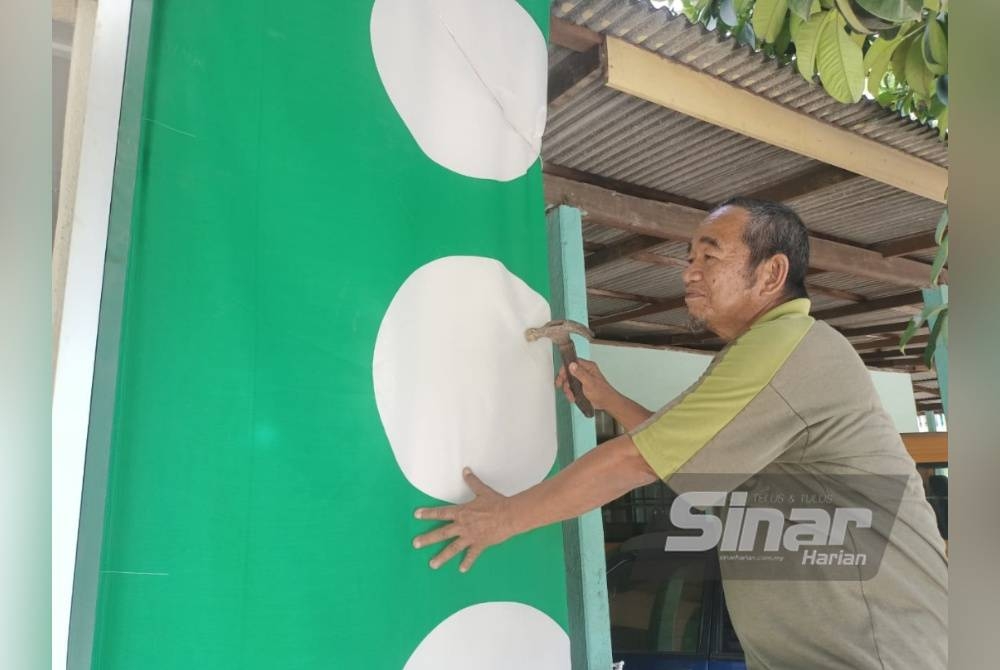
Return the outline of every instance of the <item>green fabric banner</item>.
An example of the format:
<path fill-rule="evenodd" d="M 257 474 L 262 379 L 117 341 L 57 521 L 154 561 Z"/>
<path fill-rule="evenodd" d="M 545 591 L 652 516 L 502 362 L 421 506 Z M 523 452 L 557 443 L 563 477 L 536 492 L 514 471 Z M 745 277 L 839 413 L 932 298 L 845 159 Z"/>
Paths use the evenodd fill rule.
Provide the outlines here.
<path fill-rule="evenodd" d="M 155 3 L 123 324 L 93 664 L 94 669 L 401 668 L 433 627 L 465 606 L 510 600 L 534 607 L 565 628 L 567 617 L 561 531 L 549 526 L 487 551 L 469 574 L 459 574 L 456 560 L 436 572 L 426 565 L 437 549 L 413 550 L 409 542 L 429 526 L 412 518 L 415 507 L 442 504 L 408 483 L 394 458 L 376 407 L 372 379 L 373 349 L 382 316 L 400 285 L 414 270 L 442 256 L 465 255 L 495 258 L 542 296 L 548 295 L 547 251 L 539 163 L 509 182 L 475 178 L 446 169 L 425 154 L 394 107 L 376 71 L 370 36 L 372 2 L 312 0 L 296 3 L 161 0 Z M 548 0 L 523 0 L 523 6 L 543 31 L 547 30 Z"/>

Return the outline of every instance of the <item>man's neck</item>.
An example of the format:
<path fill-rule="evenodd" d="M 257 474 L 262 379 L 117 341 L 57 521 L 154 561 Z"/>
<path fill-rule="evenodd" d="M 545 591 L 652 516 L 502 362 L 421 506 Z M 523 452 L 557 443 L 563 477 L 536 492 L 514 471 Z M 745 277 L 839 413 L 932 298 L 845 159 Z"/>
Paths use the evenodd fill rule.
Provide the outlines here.
<path fill-rule="evenodd" d="M 750 317 L 737 324 L 726 333 L 715 331 L 727 343 L 736 339 L 742 335 L 761 317 L 768 312 L 791 299 L 787 297 L 781 296 L 765 303 L 750 313 Z"/>

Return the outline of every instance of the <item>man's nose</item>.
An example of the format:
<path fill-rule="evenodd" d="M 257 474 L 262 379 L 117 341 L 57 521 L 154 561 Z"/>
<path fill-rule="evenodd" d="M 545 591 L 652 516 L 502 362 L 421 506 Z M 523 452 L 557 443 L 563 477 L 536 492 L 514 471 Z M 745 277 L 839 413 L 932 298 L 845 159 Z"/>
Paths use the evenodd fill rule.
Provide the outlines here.
<path fill-rule="evenodd" d="M 694 262 L 690 262 L 682 273 L 682 280 L 686 286 L 687 285 L 701 278 L 701 271 Z"/>

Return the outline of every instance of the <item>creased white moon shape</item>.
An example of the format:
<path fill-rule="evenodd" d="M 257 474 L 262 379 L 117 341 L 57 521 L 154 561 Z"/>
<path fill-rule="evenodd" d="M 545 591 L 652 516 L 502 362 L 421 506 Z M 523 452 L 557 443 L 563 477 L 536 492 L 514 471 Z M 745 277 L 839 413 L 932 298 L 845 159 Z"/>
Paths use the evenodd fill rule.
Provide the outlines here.
<path fill-rule="evenodd" d="M 547 49 L 544 36 L 528 13 L 514 0 L 375 0 L 370 21 L 371 44 L 377 70 L 390 100 L 422 151 L 432 160 L 450 170 L 469 177 L 508 181 L 523 175 L 538 157 L 546 119 Z"/>
<path fill-rule="evenodd" d="M 543 324 L 551 318 L 548 302 L 497 261 L 486 257 L 455 256 L 438 259 L 417 269 L 406 279 L 390 303 L 378 330 L 373 357 L 373 382 L 377 408 L 398 465 L 409 482 L 422 492 L 444 501 L 463 502 L 473 498 L 460 473 L 467 465 L 486 483 L 508 496 L 542 481 L 551 468 L 557 455 L 551 342 L 544 340 L 527 343 L 524 330 Z"/>
<path fill-rule="evenodd" d="M 404 666 L 405 670 L 570 670 L 570 643 L 568 635 L 555 621 L 534 607 L 514 602 L 488 602 L 474 605 L 461 610 L 450 616 L 433 629 L 418 646 Z"/>

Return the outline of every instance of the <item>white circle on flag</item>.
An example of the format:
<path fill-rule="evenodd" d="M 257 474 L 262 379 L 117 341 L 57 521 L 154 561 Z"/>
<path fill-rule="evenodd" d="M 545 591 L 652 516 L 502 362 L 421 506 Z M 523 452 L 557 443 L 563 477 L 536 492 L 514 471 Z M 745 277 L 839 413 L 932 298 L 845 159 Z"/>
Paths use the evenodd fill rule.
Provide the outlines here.
<path fill-rule="evenodd" d="M 432 160 L 450 170 L 469 177 L 506 181 L 521 177 L 539 156 L 547 109 L 547 48 L 544 36 L 529 14 L 514 0 L 374 0 L 370 23 L 370 37 L 376 68 L 392 104 L 422 151 Z"/>
<path fill-rule="evenodd" d="M 421 642 L 405 664 L 404 670 L 519 670 L 571 670 L 569 636 L 556 622 L 536 608 L 518 602 L 488 602 L 470 606 L 455 613 L 436 626 Z"/>
<path fill-rule="evenodd" d="M 419 490 L 438 499 L 459 503 L 473 498 L 460 473 L 467 465 L 486 483 L 505 495 L 515 494 L 541 481 L 552 468 L 556 454 L 555 404 L 552 349 L 550 340 L 526 341 L 525 330 L 548 322 L 551 312 L 546 300 L 494 258 L 450 255 L 427 264 L 412 272 L 395 294 L 383 318 L 376 339 L 373 358 L 373 383 L 377 408 L 396 461 L 409 482 Z"/>

